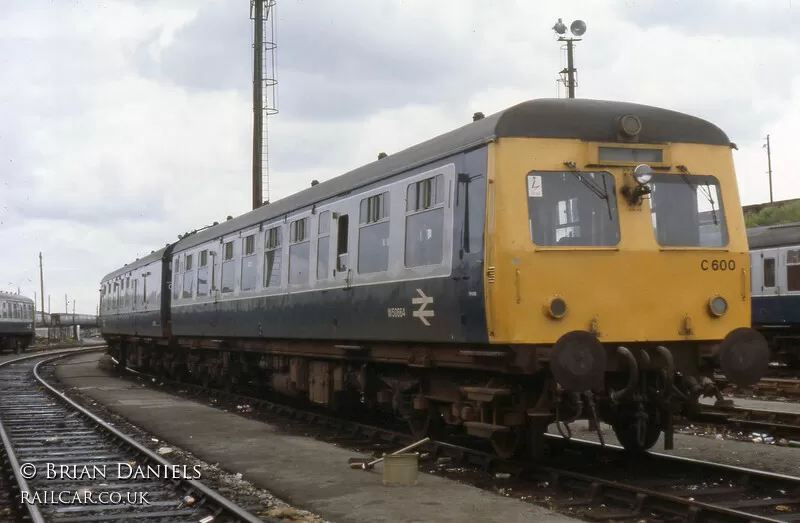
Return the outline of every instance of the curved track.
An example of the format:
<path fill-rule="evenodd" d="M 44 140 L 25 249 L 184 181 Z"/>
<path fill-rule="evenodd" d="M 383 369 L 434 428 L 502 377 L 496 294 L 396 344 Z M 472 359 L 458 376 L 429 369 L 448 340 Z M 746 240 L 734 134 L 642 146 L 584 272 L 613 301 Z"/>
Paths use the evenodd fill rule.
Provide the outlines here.
<path fill-rule="evenodd" d="M 194 471 L 170 468 L 172 464 L 66 397 L 38 375 L 42 365 L 73 354 L 99 350 L 95 348 L 62 351 L 59 355 L 30 355 L 0 363 L 0 437 L 3 443 L 9 479 L 13 479 L 20 494 L 10 506 L 0 508 L 12 511 L 35 523 L 113 521 L 136 522 L 140 521 L 177 523 L 186 522 L 216 523 L 229 522 L 255 523 L 261 520 L 196 480 Z M 39 471 L 32 478 L 33 466 Z"/>
<path fill-rule="evenodd" d="M 800 478 L 651 452 L 632 458 L 619 447 L 574 439 L 568 441 L 549 434 L 550 452 L 541 463 L 504 461 L 464 440 L 433 441 L 422 447 L 424 469 L 463 481 L 470 475 L 474 484 L 596 521 L 633 522 L 642 520 L 708 522 L 781 522 L 800 521 Z M 155 377 L 160 383 L 202 394 L 209 394 L 239 407 L 244 404 L 270 421 L 302 433 L 327 440 L 354 450 L 392 451 L 414 441 L 409 434 L 391 429 L 369 425 L 262 399 L 181 382 L 173 382 L 129 368 L 129 372 L 144 378 L 150 384 Z"/>

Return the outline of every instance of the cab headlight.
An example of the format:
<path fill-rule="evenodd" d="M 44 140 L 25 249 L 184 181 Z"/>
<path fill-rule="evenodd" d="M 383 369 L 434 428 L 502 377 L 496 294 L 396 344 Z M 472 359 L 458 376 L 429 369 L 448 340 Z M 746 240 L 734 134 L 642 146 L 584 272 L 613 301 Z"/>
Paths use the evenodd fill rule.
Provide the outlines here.
<path fill-rule="evenodd" d="M 709 309 L 710 313 L 714 316 L 719 317 L 723 316 L 727 312 L 728 306 L 727 301 L 723 297 L 719 296 L 715 296 L 709 299 Z"/>
<path fill-rule="evenodd" d="M 645 164 L 641 164 L 636 166 L 633 172 L 633 176 L 635 180 L 638 184 L 643 185 L 647 184 L 651 179 L 653 174 L 653 170 L 649 165 Z"/>

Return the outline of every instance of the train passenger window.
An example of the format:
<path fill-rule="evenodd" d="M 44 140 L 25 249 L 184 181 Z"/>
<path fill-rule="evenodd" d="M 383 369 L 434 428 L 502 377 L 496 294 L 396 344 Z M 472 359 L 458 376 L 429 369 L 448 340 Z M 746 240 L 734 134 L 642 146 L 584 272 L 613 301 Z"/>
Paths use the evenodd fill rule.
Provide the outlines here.
<path fill-rule="evenodd" d="M 134 279 L 133 292 L 133 304 L 135 310 L 137 303 L 138 305 L 138 279 Z"/>
<path fill-rule="evenodd" d="M 441 264 L 443 255 L 444 189 L 444 175 L 438 175 L 409 185 L 407 191 L 406 209 L 407 213 L 405 239 L 405 267 L 415 267 Z"/>
<path fill-rule="evenodd" d="M 204 296 L 208 295 L 209 286 L 208 277 L 209 268 L 208 267 L 208 249 L 200 251 L 199 256 L 199 266 L 197 272 L 197 296 Z"/>
<path fill-rule="evenodd" d="M 768 288 L 775 287 L 775 258 L 763 258 L 763 287 Z"/>
<path fill-rule="evenodd" d="M 193 297 L 194 287 L 194 276 L 193 263 L 194 259 L 192 254 L 185 255 L 183 278 L 182 298 L 186 299 L 190 299 Z"/>
<path fill-rule="evenodd" d="M 265 234 L 265 278 L 264 287 L 279 287 L 281 283 L 281 262 L 282 258 L 281 239 L 281 226 L 268 229 Z"/>
<path fill-rule="evenodd" d="M 322 235 L 330 233 L 331 219 L 331 215 L 330 211 L 322 211 L 318 216 L 318 234 Z"/>
<path fill-rule="evenodd" d="M 241 286 L 241 290 L 246 291 L 255 289 L 257 282 L 257 266 L 255 252 L 255 234 L 247 235 L 243 240 L 243 248 Z"/>
<path fill-rule="evenodd" d="M 173 274 L 172 289 L 173 299 L 180 299 L 180 293 L 180 259 L 177 255 L 173 261 Z"/>
<path fill-rule="evenodd" d="M 337 221 L 337 247 L 336 270 L 340 272 L 347 270 L 348 264 L 349 226 L 349 215 L 340 215 Z"/>
<path fill-rule="evenodd" d="M 310 248 L 310 243 L 307 236 L 308 226 L 308 218 L 302 218 L 291 223 L 290 236 L 289 259 L 289 284 L 293 285 L 307 283 L 308 279 Z"/>
<path fill-rule="evenodd" d="M 406 210 L 409 212 L 427 209 L 437 204 L 443 203 L 444 199 L 444 176 L 440 174 L 434 177 L 429 178 L 409 185 L 407 189 Z"/>
<path fill-rule="evenodd" d="M 360 209 L 358 248 L 358 272 L 362 274 L 381 272 L 388 270 L 389 252 L 389 234 L 390 230 L 389 213 L 389 192 L 384 193 L 361 200 Z"/>
<path fill-rule="evenodd" d="M 540 246 L 581 246 L 592 247 L 617 245 L 620 237 L 614 177 L 607 172 L 569 172 L 529 172 L 526 178 L 526 192 L 528 203 L 528 217 L 530 236 L 533 243 Z"/>
<path fill-rule="evenodd" d="M 234 291 L 235 283 L 235 276 L 234 249 L 233 241 L 225 243 L 221 277 L 221 289 L 222 293 L 229 293 Z"/>
<path fill-rule="evenodd" d="M 291 223 L 290 238 L 290 243 L 296 243 L 304 241 L 307 237 L 308 223 L 308 218 L 302 218 L 295 221 Z"/>
<path fill-rule="evenodd" d="M 2 302 L 2 318 L 7 318 L 7 314 L 6 303 L 4 302 Z"/>
<path fill-rule="evenodd" d="M 786 255 L 787 281 L 787 291 L 800 291 L 800 250 L 787 250 Z"/>
<path fill-rule="evenodd" d="M 718 181 L 714 176 L 700 175 L 655 174 L 648 185 L 651 191 L 650 198 L 652 221 L 657 241 L 661 246 L 684 247 L 725 247 L 728 243 L 728 237 Z"/>
<path fill-rule="evenodd" d="M 327 280 L 331 275 L 328 270 L 330 253 L 330 235 L 331 215 L 330 211 L 324 211 L 319 214 L 318 219 L 317 261 L 316 276 L 317 280 Z"/>

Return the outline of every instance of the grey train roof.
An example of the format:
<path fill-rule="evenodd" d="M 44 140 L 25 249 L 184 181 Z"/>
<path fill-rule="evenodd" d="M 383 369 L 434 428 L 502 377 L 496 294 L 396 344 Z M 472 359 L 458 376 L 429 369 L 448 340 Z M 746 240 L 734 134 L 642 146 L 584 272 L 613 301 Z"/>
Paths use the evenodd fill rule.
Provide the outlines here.
<path fill-rule="evenodd" d="M 455 153 L 478 147 L 496 138 L 513 137 L 540 138 L 572 138 L 586 141 L 605 142 L 617 142 L 617 121 L 624 115 L 635 114 L 642 122 L 639 143 L 683 142 L 730 146 L 730 142 L 726 134 L 715 125 L 696 117 L 665 109 L 632 103 L 583 99 L 538 99 L 524 102 L 383 158 L 222 223 L 191 235 L 177 243 L 176 250 L 189 248 L 260 222 L 265 222 L 325 201 L 409 169 L 427 164 Z M 118 271 L 108 276 L 124 272 Z"/>
<path fill-rule="evenodd" d="M 800 245 L 800 223 L 792 223 L 788 224 L 757 227 L 747 229 L 748 244 L 750 249 L 758 249 L 794 245 Z"/>
<path fill-rule="evenodd" d="M 16 294 L 8 293 L 0 291 L 0 299 L 11 301 L 23 302 L 33 304 L 33 300 L 25 296 Z"/>
<path fill-rule="evenodd" d="M 127 273 L 131 271 L 134 266 L 142 266 L 161 259 L 166 248 L 162 248 L 148 255 L 133 262 L 127 264 L 123 267 L 110 273 L 103 277 L 101 281 L 105 281 Z"/>

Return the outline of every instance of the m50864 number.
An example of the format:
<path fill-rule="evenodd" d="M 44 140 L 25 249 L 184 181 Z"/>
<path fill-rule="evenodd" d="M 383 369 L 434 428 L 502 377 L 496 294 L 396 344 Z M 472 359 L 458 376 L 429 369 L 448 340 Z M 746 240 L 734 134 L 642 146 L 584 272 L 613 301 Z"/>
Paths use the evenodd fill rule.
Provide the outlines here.
<path fill-rule="evenodd" d="M 709 260 L 705 259 L 701 261 L 700 266 L 703 271 L 732 271 L 736 269 L 736 264 L 734 260 Z"/>

